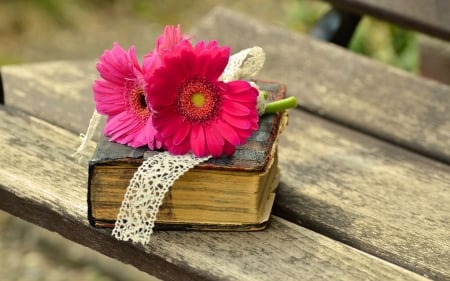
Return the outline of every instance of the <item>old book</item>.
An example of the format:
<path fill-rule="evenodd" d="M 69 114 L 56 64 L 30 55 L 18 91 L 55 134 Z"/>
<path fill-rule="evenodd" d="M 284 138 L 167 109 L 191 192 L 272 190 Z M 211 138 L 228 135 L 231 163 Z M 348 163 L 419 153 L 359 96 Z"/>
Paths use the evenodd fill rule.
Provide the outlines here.
<path fill-rule="evenodd" d="M 155 227 L 159 229 L 242 230 L 257 230 L 265 228 L 269 218 L 280 176 L 277 164 L 277 146 L 279 134 L 287 121 L 287 113 L 281 113 L 265 115 L 260 118 L 259 128 L 245 144 L 238 147 L 233 157 L 214 158 L 198 165 L 180 177 L 170 189 L 166 195 L 158 214 Z M 123 145 L 109 142 L 105 137 L 98 141 L 96 150 L 89 164 L 88 193 L 88 215 L 90 223 L 97 227 L 113 227 L 127 187 L 131 178 L 143 160 L 157 152 L 141 148 L 136 149 Z M 274 82 L 257 82 L 260 88 L 268 92 L 271 100 L 282 99 L 285 95 L 285 86 Z"/>

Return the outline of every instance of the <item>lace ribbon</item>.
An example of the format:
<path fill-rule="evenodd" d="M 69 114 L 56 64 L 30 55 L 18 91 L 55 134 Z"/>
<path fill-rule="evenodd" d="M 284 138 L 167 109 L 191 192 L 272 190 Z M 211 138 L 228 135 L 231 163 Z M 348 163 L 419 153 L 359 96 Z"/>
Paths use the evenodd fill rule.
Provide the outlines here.
<path fill-rule="evenodd" d="M 85 134 L 80 134 L 81 143 L 80 145 L 74 154 L 72 154 L 72 157 L 77 158 L 80 164 L 83 158 L 83 153 L 87 146 L 87 145 L 92 138 L 98 125 L 99 124 L 101 119 L 101 115 L 95 110 L 94 110 L 90 120 L 88 128 Z"/>
<path fill-rule="evenodd" d="M 265 53 L 261 47 L 256 46 L 251 48 L 245 49 L 231 56 L 227 65 L 223 73 L 220 78 L 221 81 L 227 82 L 235 80 L 246 79 L 256 76 L 263 67 L 265 60 Z"/>
<path fill-rule="evenodd" d="M 169 189 L 177 178 L 196 165 L 211 158 L 210 156 L 200 158 L 195 156 L 191 153 L 184 155 L 175 156 L 167 152 L 162 152 L 144 161 L 132 178 L 128 187 L 117 218 L 112 234 L 117 240 L 131 241 L 136 243 L 147 244 L 150 240 L 157 214 L 165 196 Z"/>

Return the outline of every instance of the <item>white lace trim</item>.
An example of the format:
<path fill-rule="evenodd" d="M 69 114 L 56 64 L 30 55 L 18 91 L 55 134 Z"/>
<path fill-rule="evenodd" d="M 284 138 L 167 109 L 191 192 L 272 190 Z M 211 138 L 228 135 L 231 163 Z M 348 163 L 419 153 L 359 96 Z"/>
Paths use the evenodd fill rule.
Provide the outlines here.
<path fill-rule="evenodd" d="M 230 57 L 228 64 L 220 78 L 220 80 L 226 82 L 235 80 L 246 79 L 256 76 L 263 67 L 265 60 L 265 51 L 260 47 L 256 46 L 251 48 L 245 49 L 231 56 Z"/>
<path fill-rule="evenodd" d="M 88 128 L 85 134 L 80 134 L 81 143 L 76 152 L 72 154 L 72 157 L 77 158 L 79 162 L 81 162 L 83 157 L 83 154 L 87 146 L 87 145 L 92 138 L 99 124 L 101 119 L 101 115 L 94 109 L 93 113 L 90 120 Z"/>
<path fill-rule="evenodd" d="M 167 152 L 162 152 L 144 161 L 132 178 L 125 194 L 112 234 L 116 239 L 126 241 L 130 240 L 135 243 L 147 244 L 150 240 L 157 214 L 165 195 L 176 179 L 194 166 L 211 158 L 211 156 L 203 157 L 197 157 L 191 153 L 184 155 L 175 156 Z"/>

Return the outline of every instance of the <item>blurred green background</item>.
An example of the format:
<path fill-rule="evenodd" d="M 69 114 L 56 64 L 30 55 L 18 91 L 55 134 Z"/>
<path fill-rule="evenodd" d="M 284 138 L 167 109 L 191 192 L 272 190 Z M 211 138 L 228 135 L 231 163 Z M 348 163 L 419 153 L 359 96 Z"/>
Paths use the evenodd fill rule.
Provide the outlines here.
<path fill-rule="evenodd" d="M 96 59 L 107 48 L 111 48 L 113 41 L 117 41 L 123 46 L 134 44 L 143 53 L 153 48 L 153 41 L 166 24 L 181 24 L 186 32 L 199 19 L 215 6 L 220 5 L 245 13 L 264 21 L 305 34 L 330 7 L 325 2 L 305 0 L 267 0 L 263 2 L 256 0 L 206 0 L 202 1 L 180 0 L 175 1 L 137 0 L 124 1 L 114 0 L 0 0 L 0 65 L 51 60 Z M 0 276 L 5 280 L 154 280 L 147 275 L 136 270 L 62 238 L 57 235 L 8 215 L 0 210 Z M 418 46 L 416 34 L 371 18 L 366 17 L 362 20 L 350 45 L 351 50 L 411 72 L 417 72 L 419 63 Z"/>
<path fill-rule="evenodd" d="M 96 58 L 104 48 L 110 48 L 108 41 L 116 40 L 125 46 L 134 42 L 138 48 L 146 41 L 135 42 L 131 40 L 137 37 L 146 38 L 149 44 L 156 30 L 160 30 L 160 26 L 180 23 L 186 31 L 198 19 L 216 5 L 223 5 L 280 26 L 303 33 L 307 32 L 330 7 L 325 2 L 306 0 L 267 0 L 262 5 L 260 1 L 250 0 L 245 1 L 239 0 L 216 0 L 194 1 L 187 0 L 167 1 L 132 0 L 128 1 L 110 0 L 0 0 L 0 64 L 18 63 L 51 59 L 67 59 Z M 412 72 L 418 72 L 418 51 L 415 33 L 367 17 L 362 20 L 350 45 L 351 50 Z"/>

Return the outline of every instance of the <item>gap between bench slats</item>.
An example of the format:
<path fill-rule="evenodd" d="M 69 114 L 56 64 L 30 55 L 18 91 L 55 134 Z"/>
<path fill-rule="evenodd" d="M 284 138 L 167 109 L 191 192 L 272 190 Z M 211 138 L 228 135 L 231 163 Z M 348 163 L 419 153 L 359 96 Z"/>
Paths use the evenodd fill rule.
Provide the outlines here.
<path fill-rule="evenodd" d="M 301 107 L 309 111 L 388 141 L 395 143 L 450 164 L 450 121 L 448 113 L 450 109 L 450 86 L 427 80 L 349 52 L 344 49 L 276 27 L 220 7 L 215 9 L 195 26 L 192 31 L 196 38 L 218 40 L 221 44 L 229 45 L 236 51 L 256 45 L 263 47 L 267 54 L 266 64 L 259 78 L 276 80 L 286 84 L 288 93 L 297 97 Z"/>
<path fill-rule="evenodd" d="M 1 70 L 0 72 L 0 105 L 3 104 L 4 104 L 4 92 L 2 80 Z"/>
<path fill-rule="evenodd" d="M 412 1 L 372 0 L 324 0 L 338 7 L 344 8 L 359 14 L 367 14 L 395 24 L 401 25 L 407 29 L 414 29 L 423 33 L 442 38 L 445 40 L 450 40 L 450 2 L 447 0 L 416 0 Z"/>
<path fill-rule="evenodd" d="M 70 156 L 79 139 L 69 132 L 23 113 L 0 106 L 0 130 L 5 133 L 0 135 L 0 208 L 34 223 L 57 232 L 70 239 L 110 256 L 131 264 L 162 279 L 169 280 L 270 280 L 276 278 L 281 280 L 316 279 L 352 280 L 407 279 L 422 280 L 421 276 L 363 253 L 316 233 L 276 217 L 272 217 L 270 225 L 266 231 L 256 232 L 155 232 L 149 247 L 142 247 L 114 240 L 107 231 L 96 229 L 88 225 L 86 218 L 86 184 L 87 170 L 85 166 L 75 163 Z M 89 151 L 93 149 L 92 142 Z"/>

